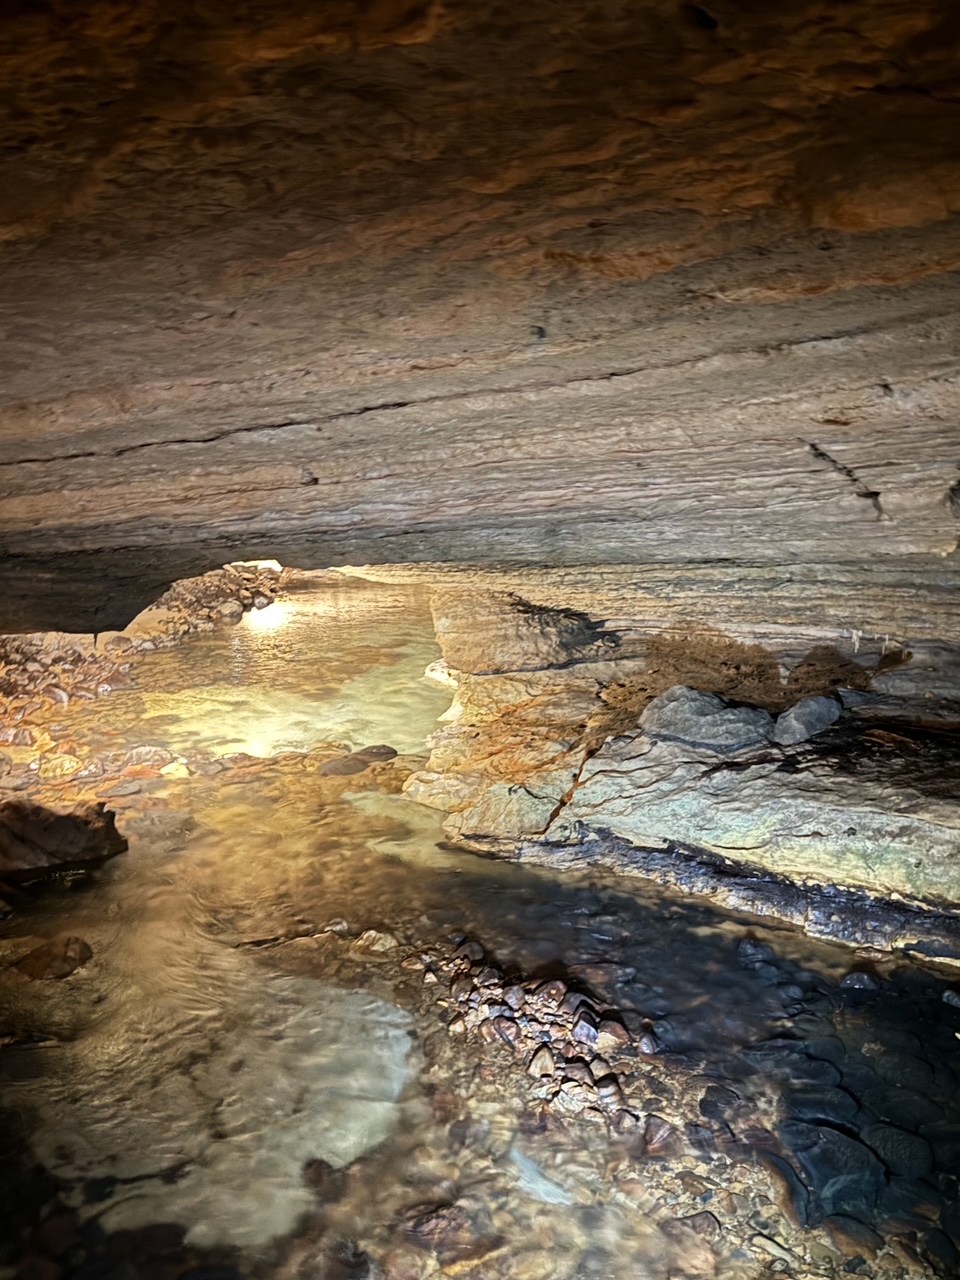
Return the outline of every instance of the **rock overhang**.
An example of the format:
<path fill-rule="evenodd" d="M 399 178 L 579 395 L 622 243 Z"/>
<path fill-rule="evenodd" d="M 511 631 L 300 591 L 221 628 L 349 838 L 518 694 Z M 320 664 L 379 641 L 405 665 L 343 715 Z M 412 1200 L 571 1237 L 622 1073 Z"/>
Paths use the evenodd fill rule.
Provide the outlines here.
<path fill-rule="evenodd" d="M 0 65 L 10 87 L 0 265 L 6 285 L 0 426 L 0 541 L 21 575 L 66 554 L 154 554 L 172 578 L 262 551 L 298 565 L 441 559 L 565 564 L 756 560 L 814 563 L 951 554 L 957 544 L 957 270 L 960 265 L 960 170 L 956 165 L 955 19 L 943 4 L 849 3 L 840 15 L 814 0 L 778 9 L 724 1 L 708 9 L 661 0 L 628 10 L 537 2 L 519 11 L 429 0 L 317 6 L 105 4 L 13 6 Z"/>

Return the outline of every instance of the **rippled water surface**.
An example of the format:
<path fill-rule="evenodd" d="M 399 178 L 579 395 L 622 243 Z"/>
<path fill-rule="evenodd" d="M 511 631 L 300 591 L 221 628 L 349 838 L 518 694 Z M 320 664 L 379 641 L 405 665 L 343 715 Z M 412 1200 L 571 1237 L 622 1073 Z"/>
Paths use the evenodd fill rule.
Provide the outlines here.
<path fill-rule="evenodd" d="M 891 1196 L 920 1222 L 902 1230 L 950 1237 L 957 1169 L 945 1167 L 960 1147 L 956 1008 L 943 1002 L 944 981 L 905 966 L 883 972 L 868 990 L 837 986 L 852 964 L 851 953 L 656 890 L 589 879 L 559 881 L 546 871 L 482 859 L 443 844 L 439 815 L 370 780 L 327 779 L 290 758 L 276 767 L 268 758 L 330 742 L 348 750 L 380 742 L 416 755 L 450 700 L 450 691 L 422 674 L 438 655 L 424 595 L 358 582 L 297 595 L 223 630 L 146 657 L 135 670 L 136 686 L 64 711 L 62 721 L 81 751 L 102 752 L 153 744 L 210 769 L 145 779 L 115 800 L 131 849 L 90 878 L 34 888 L 3 928 L 2 955 L 14 957 L 23 941 L 69 932 L 89 942 L 94 960 L 63 983 L 12 979 L 0 988 L 8 1042 L 0 1054 L 4 1099 L 19 1163 L 42 1166 L 61 1198 L 104 1235 L 158 1223 L 179 1223 L 197 1249 L 229 1248 L 229 1275 L 373 1275 L 355 1242 L 377 1240 L 399 1205 L 455 1199 L 496 1226 L 508 1209 L 507 1243 L 469 1276 L 659 1276 L 645 1200 L 610 1194 L 597 1171 L 624 1152 L 623 1139 L 598 1131 L 580 1143 L 519 1123 L 515 1106 L 478 1104 L 467 1117 L 438 1103 L 436 1025 L 423 1022 L 388 949 L 353 956 L 349 940 L 370 929 L 417 949 L 468 934 L 506 966 L 532 975 L 562 973 L 654 1028 L 661 1049 L 685 1071 L 749 1097 L 770 1126 L 784 1125 L 808 1194 L 844 1215 L 877 1225 Z M 872 1124 L 874 1147 L 893 1131 L 920 1139 L 911 1159 L 853 1170 L 853 1185 L 824 1190 L 833 1166 L 821 1150 L 824 1130 L 860 1139 Z M 334 1264 L 277 1262 L 276 1240 L 313 1233 L 342 1242 Z M 304 1167 L 351 1171 L 352 1188 L 317 1226 L 318 1194 Z M 689 1177 L 721 1178 L 719 1154 L 684 1154 Z M 114 1280 L 114 1272 L 89 1270 L 92 1246 L 61 1274 Z M 218 771 L 216 761 L 239 752 L 264 760 Z M 483 1156 L 468 1156 L 470 1125 L 483 1134 Z M 937 1220 L 915 1209 L 925 1194 L 939 1205 Z"/>

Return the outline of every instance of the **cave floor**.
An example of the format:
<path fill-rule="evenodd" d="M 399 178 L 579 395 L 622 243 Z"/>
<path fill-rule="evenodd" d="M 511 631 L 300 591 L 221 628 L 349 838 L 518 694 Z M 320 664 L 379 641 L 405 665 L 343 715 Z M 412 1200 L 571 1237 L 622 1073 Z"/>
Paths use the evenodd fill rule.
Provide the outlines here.
<path fill-rule="evenodd" d="M 955 1275 L 960 1243 L 960 999 L 936 969 L 874 957 L 647 883 L 595 872 L 563 874 L 480 856 L 445 842 L 438 813 L 407 799 L 401 784 L 424 761 L 425 741 L 452 695 L 422 672 L 437 655 L 426 593 L 414 585 L 351 581 L 339 595 L 307 592 L 119 666 L 110 691 L 37 710 L 20 720 L 2 796 L 62 809 L 106 801 L 130 849 L 102 866 L 11 886 L 9 915 L 0 928 L 0 1073 L 7 1140 L 0 1191 L 3 1280 L 89 1280 L 353 1277 L 551 1280 L 783 1275 Z"/>

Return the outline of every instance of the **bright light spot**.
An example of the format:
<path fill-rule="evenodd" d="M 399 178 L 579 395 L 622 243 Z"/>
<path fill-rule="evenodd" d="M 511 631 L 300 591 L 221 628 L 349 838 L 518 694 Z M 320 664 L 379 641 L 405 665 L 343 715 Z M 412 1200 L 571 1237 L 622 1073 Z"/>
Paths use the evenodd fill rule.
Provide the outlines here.
<path fill-rule="evenodd" d="M 252 560 L 233 562 L 234 564 L 246 567 L 251 567 L 263 569 L 269 569 L 278 572 L 282 572 L 283 566 L 276 559 L 265 559 L 261 560 Z"/>
<path fill-rule="evenodd" d="M 254 608 L 247 611 L 244 616 L 244 624 L 259 632 L 272 632 L 281 628 L 288 622 L 295 611 L 295 607 L 291 601 L 277 600 L 260 609 Z"/>

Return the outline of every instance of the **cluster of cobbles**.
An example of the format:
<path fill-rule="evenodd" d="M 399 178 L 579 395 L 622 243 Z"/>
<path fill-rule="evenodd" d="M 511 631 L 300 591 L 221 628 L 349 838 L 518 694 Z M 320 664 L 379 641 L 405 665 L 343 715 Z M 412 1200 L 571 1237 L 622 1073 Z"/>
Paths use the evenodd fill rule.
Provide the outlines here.
<path fill-rule="evenodd" d="M 650 1055 L 658 1051 L 655 1039 L 648 1029 L 635 1038 L 618 1010 L 598 1005 L 590 996 L 572 988 L 560 978 L 511 980 L 475 940 L 463 939 L 451 957 L 439 964 L 448 981 L 453 1014 L 447 1028 L 450 1035 L 474 1035 L 487 1046 L 503 1046 L 521 1063 L 533 1081 L 534 1094 L 560 1112 L 606 1123 L 614 1120 L 623 1126 L 636 1121 L 625 1101 L 620 1072 L 639 1055 Z"/>

